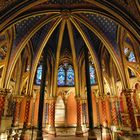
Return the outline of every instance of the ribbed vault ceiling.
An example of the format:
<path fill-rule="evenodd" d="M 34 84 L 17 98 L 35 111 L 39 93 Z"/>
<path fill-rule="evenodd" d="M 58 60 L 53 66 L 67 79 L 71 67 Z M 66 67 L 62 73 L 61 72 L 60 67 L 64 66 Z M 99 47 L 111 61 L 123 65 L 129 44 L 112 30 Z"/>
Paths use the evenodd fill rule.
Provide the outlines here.
<path fill-rule="evenodd" d="M 58 26 L 54 29 L 54 33 L 52 33 L 48 42 L 46 46 L 50 47 L 55 56 L 56 56 L 57 46 L 59 36 L 60 28 L 60 24 L 61 24 L 63 20 L 70 20 L 70 23 L 72 27 L 75 45 L 75 49 L 77 57 L 77 59 L 79 55 L 82 48 L 85 44 L 81 36 L 73 23 L 73 20 L 70 19 L 73 19 L 78 24 L 86 35 L 96 53 L 100 55 L 100 50 L 103 45 L 100 45 L 102 41 L 97 36 L 97 35 L 86 26 L 77 19 L 77 17 L 81 19 L 85 22 L 89 24 L 96 30 L 96 27 L 99 32 L 100 32 L 109 40 L 112 45 L 113 49 L 118 53 L 117 44 L 117 33 L 118 25 L 110 19 L 98 14 L 92 13 L 84 13 L 84 9 L 82 13 L 75 14 L 77 13 L 72 13 L 69 10 L 65 9 L 66 10 L 62 10 L 59 14 L 46 14 L 38 15 L 21 20 L 15 24 L 16 35 L 14 41 L 13 48 L 18 47 L 19 47 L 19 43 L 24 39 L 22 38 L 26 38 L 27 34 L 31 32 L 32 30 L 36 30 L 34 34 L 32 34 L 31 40 L 34 53 L 36 53 L 42 42 L 48 33 L 50 29 L 50 27 L 57 18 L 53 20 L 51 20 L 43 26 L 41 24 L 46 20 L 56 15 L 58 15 L 58 18 L 61 18 L 61 21 Z M 62 43 L 62 47 L 64 51 L 64 47 L 70 48 L 70 44 L 67 24 L 65 24 L 65 29 L 63 38 Z M 77 4 L 81 2 L 81 0 L 77 2 L 71 1 L 63 1 L 63 2 L 59 0 L 57 1 L 53 1 L 49 2 L 55 6 L 55 4 L 64 4 L 70 3 Z M 40 29 L 34 29 L 38 26 L 41 27 Z"/>

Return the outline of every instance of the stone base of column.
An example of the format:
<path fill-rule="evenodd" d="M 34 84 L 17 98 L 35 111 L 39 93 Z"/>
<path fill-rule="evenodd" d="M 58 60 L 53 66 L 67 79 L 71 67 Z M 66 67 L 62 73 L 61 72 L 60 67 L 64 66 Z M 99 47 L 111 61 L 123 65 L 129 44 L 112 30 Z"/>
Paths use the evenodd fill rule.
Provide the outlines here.
<path fill-rule="evenodd" d="M 76 136 L 83 136 L 82 126 L 77 126 L 76 131 Z"/>
<path fill-rule="evenodd" d="M 41 131 L 39 131 L 37 132 L 37 136 L 36 140 L 43 140 L 43 136 Z"/>
<path fill-rule="evenodd" d="M 97 140 L 97 138 L 95 134 L 94 130 L 89 130 L 88 135 L 88 140 Z"/>
<path fill-rule="evenodd" d="M 25 133 L 25 129 L 23 129 L 20 136 L 20 140 L 25 140 L 26 138 Z"/>
<path fill-rule="evenodd" d="M 16 121 L 16 122 L 11 124 L 11 127 L 18 127 L 19 125 L 18 121 Z"/>
<path fill-rule="evenodd" d="M 54 135 L 56 135 L 56 131 L 55 126 L 48 126 L 48 133 Z"/>
<path fill-rule="evenodd" d="M 25 123 L 24 121 L 23 128 L 29 128 L 30 127 L 30 123 Z"/>

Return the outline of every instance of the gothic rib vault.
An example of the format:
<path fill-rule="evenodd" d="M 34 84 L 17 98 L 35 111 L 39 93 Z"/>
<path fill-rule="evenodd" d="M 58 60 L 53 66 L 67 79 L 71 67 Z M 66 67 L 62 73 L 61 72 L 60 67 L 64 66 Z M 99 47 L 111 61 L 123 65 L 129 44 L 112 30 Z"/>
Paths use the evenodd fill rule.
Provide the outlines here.
<path fill-rule="evenodd" d="M 30 96 L 31 99 L 38 101 L 40 85 L 36 81 L 38 68 L 43 62 L 43 52 L 46 48 L 47 78 L 46 76 L 45 98 L 49 105 L 51 98 L 56 98 L 60 95 L 65 102 L 71 93 L 85 102 L 86 96 L 86 85 L 85 62 L 84 47 L 88 48 L 88 56 L 89 62 L 95 71 L 94 76 L 96 82 L 91 85 L 91 90 L 96 99 L 106 101 L 110 101 L 113 105 L 115 100 L 121 107 L 121 98 L 123 98 L 124 104 L 120 111 L 123 111 L 121 117 L 126 119 L 123 113 L 126 112 L 130 120 L 129 128 L 135 130 L 139 123 L 139 117 L 134 121 L 135 113 L 139 113 L 139 104 L 140 64 L 140 28 L 139 24 L 140 20 L 139 1 L 137 0 L 132 1 L 126 0 L 109 2 L 105 0 L 54 0 L 41 0 L 37 1 L 33 0 L 26 0 L 20 1 L 13 0 L 9 1 L 0 1 L 0 74 L 1 78 L 0 85 L 1 89 L 9 89 L 16 101 L 19 96 L 22 98 Z M 67 77 L 64 78 L 66 85 L 58 85 L 58 69 L 62 66 L 67 74 L 68 67 L 66 67 L 67 63 L 74 71 L 74 84 L 71 85 L 67 84 Z M 115 112 L 112 121 L 106 113 L 110 110 L 109 109 L 107 104 L 106 109 L 101 107 L 102 109 L 107 111 L 98 112 L 100 116 L 105 116 L 106 120 L 109 121 L 109 127 L 113 122 L 118 128 L 118 124 L 125 128 L 125 125 L 119 121 L 117 123 Z M 18 121 L 22 124 L 26 121 L 29 121 L 25 113 L 27 108 L 27 113 L 32 112 L 29 107 L 25 107 L 25 112 L 23 111 L 21 116 Z M 130 91 L 134 92 L 134 99 L 130 99 L 130 104 L 127 96 L 125 102 L 123 95 Z M 105 120 L 94 119 L 96 126 L 99 122 L 103 124 Z M 3 115 L 11 115 L 11 112 L 7 113 L 8 108 L 4 108 Z M 134 109 L 133 114 L 129 110 L 128 106 L 133 106 L 132 109 Z M 114 109 L 118 113 L 116 108 L 113 106 L 110 112 Z M 37 124 L 37 117 L 35 120 L 35 124 Z M 4 97 L 8 100 L 9 96 Z M 137 126 L 133 126 L 132 122 L 136 125 Z M 7 103 L 9 105 L 10 107 L 11 103 Z"/>

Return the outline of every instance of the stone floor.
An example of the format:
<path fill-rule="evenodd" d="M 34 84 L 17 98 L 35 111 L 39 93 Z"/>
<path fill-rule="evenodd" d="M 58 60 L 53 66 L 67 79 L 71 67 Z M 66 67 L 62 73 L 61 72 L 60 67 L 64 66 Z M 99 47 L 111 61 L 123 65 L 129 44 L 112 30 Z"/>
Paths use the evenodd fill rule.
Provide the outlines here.
<path fill-rule="evenodd" d="M 56 136 L 48 134 L 45 128 L 43 131 L 43 140 L 87 140 L 88 138 L 88 129 L 85 127 L 83 127 L 84 135 L 80 137 L 76 137 L 75 134 L 76 128 L 56 128 Z M 3 118 L 3 119 L 0 126 L 0 140 L 19 140 L 21 136 L 22 131 L 23 133 L 22 129 L 16 128 L 12 128 L 11 134 L 9 135 L 11 128 L 11 119 Z M 97 140 L 140 140 L 140 135 L 136 136 L 129 136 L 129 135 L 121 137 L 118 137 L 118 135 L 114 135 L 114 132 L 113 134 L 108 132 L 107 130 L 102 130 L 102 136 L 101 133 L 101 129 L 95 129 L 95 133 L 97 138 Z M 28 129 L 30 130 L 26 130 L 24 135 L 24 139 L 21 140 L 36 140 L 37 136 L 37 130 L 35 129 Z M 14 139 L 15 136 L 18 139 Z M 10 136 L 8 139 L 8 135 Z"/>

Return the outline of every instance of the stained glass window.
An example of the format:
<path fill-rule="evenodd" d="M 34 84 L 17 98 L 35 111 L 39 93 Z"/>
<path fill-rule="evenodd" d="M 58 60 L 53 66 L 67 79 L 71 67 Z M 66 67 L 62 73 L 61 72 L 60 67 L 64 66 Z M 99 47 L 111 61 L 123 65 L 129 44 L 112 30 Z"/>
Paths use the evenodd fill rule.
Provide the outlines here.
<path fill-rule="evenodd" d="M 129 49 L 128 48 L 124 48 L 124 54 L 127 55 L 129 51 Z"/>
<path fill-rule="evenodd" d="M 74 71 L 72 67 L 73 66 L 69 66 L 69 68 L 67 70 L 67 83 L 66 84 L 70 86 L 73 86 L 74 84 Z"/>
<path fill-rule="evenodd" d="M 132 62 L 136 62 L 136 60 L 133 52 L 131 51 L 128 57 L 128 61 Z"/>
<path fill-rule="evenodd" d="M 64 86 L 65 84 L 65 71 L 63 67 L 61 66 L 58 71 L 58 85 L 60 86 Z"/>
<path fill-rule="evenodd" d="M 68 64 L 69 63 L 65 63 L 59 67 L 58 72 L 58 86 L 74 86 L 74 71 L 72 65 Z"/>
<path fill-rule="evenodd" d="M 42 65 L 40 65 L 37 70 L 36 83 L 37 84 L 41 84 L 42 72 Z"/>
<path fill-rule="evenodd" d="M 96 83 L 95 78 L 95 70 L 93 66 L 91 64 L 89 68 L 90 72 L 90 84 L 92 85 Z"/>
<path fill-rule="evenodd" d="M 136 62 L 135 56 L 133 52 L 134 51 L 132 51 L 128 48 L 124 48 L 124 53 L 126 57 L 129 62 Z"/>

